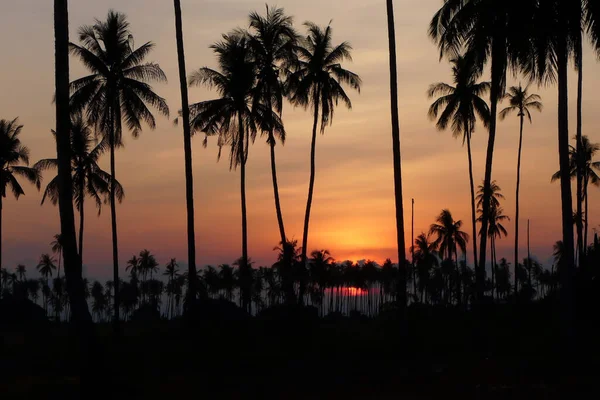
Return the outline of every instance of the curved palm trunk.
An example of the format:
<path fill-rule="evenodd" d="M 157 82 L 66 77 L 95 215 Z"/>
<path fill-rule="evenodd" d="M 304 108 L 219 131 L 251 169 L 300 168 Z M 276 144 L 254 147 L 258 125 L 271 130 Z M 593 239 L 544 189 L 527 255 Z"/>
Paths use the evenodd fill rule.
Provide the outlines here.
<path fill-rule="evenodd" d="M 84 189 L 84 179 L 82 179 L 80 183 L 80 201 L 81 201 L 79 213 L 80 220 L 79 235 L 79 254 L 82 260 L 83 265 L 83 252 L 84 218 L 84 194 L 85 196 Z"/>
<path fill-rule="evenodd" d="M 186 294 L 187 300 L 192 300 L 196 298 L 197 292 L 196 266 L 195 227 L 194 194 L 192 153 L 188 92 L 187 83 L 183 35 L 181 4 L 180 0 L 174 0 L 176 33 L 179 70 L 183 125 L 186 190 L 187 224 L 188 256 L 188 289 Z"/>
<path fill-rule="evenodd" d="M 519 251 L 519 213 L 520 211 L 519 206 L 520 184 L 520 174 L 522 151 L 523 134 L 524 120 L 524 114 L 522 110 L 520 113 L 520 130 L 518 152 L 517 170 L 516 191 L 515 231 L 514 259 L 515 273 L 515 281 L 514 285 L 515 289 L 515 294 L 519 293 L 518 292 L 518 279 L 517 274 Z M 515 296 L 515 299 L 518 299 L 518 296 Z"/>
<path fill-rule="evenodd" d="M 319 108 L 320 90 L 317 89 L 314 100 L 314 117 L 311 144 L 310 175 L 308 196 L 304 222 L 303 240 L 302 249 L 302 256 L 301 261 L 305 267 L 306 266 L 307 260 L 308 233 L 314 186 L 316 169 L 315 168 L 316 139 L 317 135 L 317 128 L 319 116 Z M 302 304 L 306 285 L 303 278 L 302 280 L 301 278 L 299 290 L 299 303 Z"/>
<path fill-rule="evenodd" d="M 584 215 L 585 215 L 584 238 L 584 255 L 587 254 L 588 238 L 589 222 L 589 218 L 588 214 L 589 210 L 588 203 L 588 189 L 589 179 L 587 175 L 584 177 L 583 188 L 583 197 L 585 204 L 585 211 Z"/>
<path fill-rule="evenodd" d="M 271 171 L 273 183 L 274 196 L 276 211 L 282 246 L 287 241 L 282 214 L 279 194 L 276 168 L 275 147 L 275 139 L 272 130 L 269 135 L 270 155 L 271 167 Z"/>
<path fill-rule="evenodd" d="M 558 83 L 558 136 L 560 171 L 562 213 L 562 233 L 564 249 L 564 266 L 561 270 L 561 277 L 562 287 L 561 293 L 563 321 L 567 337 L 572 335 L 572 327 L 570 323 L 572 319 L 572 284 L 574 268 L 574 251 L 573 228 L 572 202 L 569 157 L 568 114 L 568 59 L 566 38 L 561 35 L 558 42 L 557 49 Z"/>
<path fill-rule="evenodd" d="M 581 157 L 577 157 L 577 162 L 581 165 L 578 165 L 576 178 L 577 178 L 576 198 L 577 204 L 577 212 L 579 216 L 577 223 L 577 244 L 579 257 L 578 257 L 580 265 L 584 262 L 585 254 L 587 250 L 584 244 L 584 233 L 582 208 L 584 199 L 584 190 L 583 185 L 585 164 L 583 165 L 585 161 L 583 160 L 579 163 Z M 577 60 L 578 66 L 577 118 L 576 144 L 577 154 L 581 154 L 583 150 L 582 133 L 582 108 L 583 86 L 583 63 L 582 44 L 580 39 L 578 46 L 579 47 Z M 585 217 L 587 220 L 587 213 Z"/>
<path fill-rule="evenodd" d="M 492 80 L 490 98 L 491 107 L 490 108 L 490 125 L 487 149 L 482 210 L 482 217 L 480 242 L 479 267 L 476 273 L 476 281 L 478 302 L 481 304 L 484 296 L 484 282 L 485 280 L 484 273 L 486 265 L 486 256 L 487 234 L 489 224 L 490 204 L 490 198 L 491 194 L 489 189 L 491 185 L 492 175 L 493 159 L 497 122 L 497 112 L 498 102 L 500 95 L 500 85 L 502 70 L 501 71 L 499 55 L 503 53 L 496 48 L 492 50 L 492 65 L 491 69 Z"/>
<path fill-rule="evenodd" d="M 473 249 L 474 258 L 473 260 L 475 269 L 476 271 L 478 267 L 477 252 L 477 236 L 476 213 L 476 201 L 474 181 L 473 170 L 473 166 L 471 146 L 471 132 L 467 131 L 466 137 L 468 154 L 469 172 L 470 187 L 471 197 L 472 225 Z"/>
<path fill-rule="evenodd" d="M 586 249 L 584 246 L 583 217 L 582 209 L 583 205 L 583 177 L 585 165 L 583 165 L 585 161 L 581 157 L 577 157 L 577 161 L 576 180 L 577 180 L 576 193 L 577 212 L 578 216 L 576 223 L 577 231 L 577 245 L 579 265 L 581 266 L 584 261 Z M 583 85 L 583 65 L 582 42 L 581 37 L 578 43 L 577 59 L 578 73 L 577 96 L 577 119 L 576 144 L 577 154 L 581 155 L 583 150 L 582 141 L 582 107 Z M 587 220 L 587 213 L 585 216 Z"/>
<path fill-rule="evenodd" d="M 390 81 L 391 107 L 392 135 L 393 149 L 395 202 L 396 216 L 397 245 L 399 272 L 399 285 L 398 289 L 399 301 L 402 307 L 406 305 L 406 275 L 403 268 L 406 258 L 403 205 L 402 182 L 401 161 L 400 134 L 398 106 L 398 91 L 397 74 L 396 45 L 393 2 L 392 0 L 387 0 L 387 14 L 389 53 Z"/>
<path fill-rule="evenodd" d="M 240 142 L 239 147 L 239 155 L 241 163 L 240 170 L 241 180 L 240 178 L 241 201 L 242 227 L 242 264 L 239 268 L 243 268 L 245 274 L 248 266 L 247 226 L 246 192 L 245 182 L 246 176 L 246 154 L 244 146 L 249 146 L 245 142 L 243 120 L 241 115 L 238 116 Z M 248 298 L 249 294 L 245 282 L 242 288 L 241 298 L 243 307 L 246 311 L 249 307 Z"/>
<path fill-rule="evenodd" d="M 93 334 L 92 329 L 92 320 L 84 294 L 81 259 L 77 252 L 73 203 L 72 198 L 70 129 L 69 90 L 69 53 L 68 18 L 68 0 L 54 0 L 54 22 L 56 61 L 55 72 L 56 98 L 56 134 L 59 186 L 59 208 L 66 281 L 74 321 L 83 339 L 90 339 Z"/>
<path fill-rule="evenodd" d="M 115 187 L 116 182 L 115 171 L 115 121 L 111 121 L 109 134 L 110 154 L 110 170 L 111 174 L 110 197 L 111 220 L 113 267 L 113 275 L 114 295 L 113 300 L 114 326 L 115 332 L 119 332 L 119 321 L 120 317 L 119 313 L 120 309 L 119 276 L 118 249 L 117 221 Z"/>

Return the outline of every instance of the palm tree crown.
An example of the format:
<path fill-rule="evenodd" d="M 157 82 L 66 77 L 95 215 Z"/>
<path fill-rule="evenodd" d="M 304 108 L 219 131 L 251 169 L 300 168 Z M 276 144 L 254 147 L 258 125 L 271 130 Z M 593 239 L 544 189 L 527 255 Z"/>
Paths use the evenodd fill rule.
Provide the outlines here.
<path fill-rule="evenodd" d="M 434 248 L 439 250 L 440 254 L 445 255 L 447 254 L 447 258 L 451 260 L 459 248 L 464 254 L 470 236 L 466 233 L 460 230 L 462 226 L 462 221 L 455 221 L 450 211 L 448 210 L 442 210 L 435 223 L 430 226 L 430 234 L 437 236 L 433 244 Z"/>
<path fill-rule="evenodd" d="M 530 94 L 527 87 L 523 88 L 521 85 L 510 87 L 505 95 L 505 99 L 509 100 L 509 106 L 505 108 L 500 112 L 499 116 L 503 120 L 508 116 L 516 112 L 519 117 L 526 117 L 532 123 L 531 109 L 541 112 L 543 109 L 540 96 L 536 94 Z"/>
<path fill-rule="evenodd" d="M 39 172 L 36 168 L 28 167 L 29 163 L 29 149 L 21 143 L 19 136 L 22 130 L 23 126 L 18 124 L 18 119 L 11 120 L 13 121 L 0 120 L 0 197 L 5 198 L 7 195 L 7 188 L 10 188 L 16 199 L 25 193 L 23 189 L 17 180 L 18 176 L 26 179 L 40 189 L 41 185 L 41 180 Z M 19 165 L 23 163 L 25 166 Z"/>

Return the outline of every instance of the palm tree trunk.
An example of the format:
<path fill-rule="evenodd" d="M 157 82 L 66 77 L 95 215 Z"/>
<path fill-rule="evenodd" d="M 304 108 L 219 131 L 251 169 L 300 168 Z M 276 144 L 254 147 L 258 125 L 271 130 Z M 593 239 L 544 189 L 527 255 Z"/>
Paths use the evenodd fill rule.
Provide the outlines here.
<path fill-rule="evenodd" d="M 313 195 L 316 170 L 315 167 L 316 140 L 317 134 L 317 128 L 319 116 L 319 109 L 320 89 L 317 88 L 314 98 L 314 117 L 311 144 L 310 173 L 309 188 L 304 223 L 302 254 L 301 262 L 306 266 L 307 260 L 308 234 L 310 217 Z M 303 279 L 300 281 L 299 296 L 299 301 L 302 305 L 305 289 L 305 283 Z"/>
<path fill-rule="evenodd" d="M 572 200 L 569 159 L 568 107 L 568 55 L 566 37 L 560 35 L 557 47 L 558 85 L 558 133 L 561 191 L 562 213 L 562 233 L 564 249 L 564 266 L 561 270 L 562 289 L 561 293 L 563 320 L 567 336 L 571 336 L 572 328 L 570 323 L 572 315 L 572 284 L 574 265 L 573 217 L 572 212 Z"/>
<path fill-rule="evenodd" d="M 577 112 L 576 149 L 578 156 L 576 162 L 577 163 L 576 176 L 577 183 L 576 190 L 577 213 L 578 217 L 576 222 L 577 226 L 577 245 L 579 265 L 583 263 L 585 256 L 585 250 L 583 236 L 583 216 L 582 212 L 583 202 L 583 177 L 585 165 L 582 165 L 584 161 L 581 156 L 583 150 L 582 135 L 582 107 L 583 85 L 583 55 L 582 42 L 583 38 L 580 36 L 577 46 L 577 61 L 578 73 L 577 96 Z"/>
<path fill-rule="evenodd" d="M 474 184 L 473 169 L 472 153 L 471 148 L 471 134 L 470 130 L 467 130 L 466 135 L 467 146 L 469 167 L 469 174 L 471 197 L 472 225 L 473 245 L 474 263 L 474 267 L 476 271 L 478 267 L 477 252 L 477 236 L 476 213 L 475 188 Z"/>
<path fill-rule="evenodd" d="M 79 254 L 81 258 L 83 264 L 83 248 L 84 226 L 84 194 L 85 196 L 84 189 L 84 182 L 80 182 L 80 208 L 79 212 L 80 216 L 79 239 Z M 59 266 L 60 264 L 60 259 L 59 261 Z"/>
<path fill-rule="evenodd" d="M 589 222 L 589 218 L 588 211 L 589 213 L 588 202 L 588 190 L 589 178 L 586 173 L 586 176 L 584 177 L 583 188 L 583 197 L 585 204 L 585 210 L 584 217 L 585 215 L 584 238 L 584 255 L 586 255 L 588 250 L 588 238 Z"/>
<path fill-rule="evenodd" d="M 188 256 L 188 290 L 186 294 L 188 301 L 195 299 L 197 294 L 196 263 L 195 229 L 193 169 L 192 155 L 189 105 L 184 48 L 181 5 L 180 0 L 174 0 L 176 33 L 181 96 L 182 104 L 182 112 L 183 126 L 186 188 L 187 224 Z"/>
<path fill-rule="evenodd" d="M 524 114 L 521 110 L 520 117 L 520 130 L 518 151 L 517 172 L 516 187 L 516 191 L 515 228 L 515 236 L 514 255 L 515 277 L 515 281 L 514 285 L 515 289 L 515 294 L 519 293 L 518 292 L 518 281 L 517 272 L 519 256 L 519 213 L 520 177 L 521 162 L 522 152 L 523 132 L 524 122 Z M 515 296 L 515 299 L 518 299 L 518 296 Z"/>
<path fill-rule="evenodd" d="M 246 191 L 245 183 L 246 177 L 246 154 L 244 146 L 248 146 L 248 143 L 245 143 L 243 119 L 241 115 L 238 115 L 239 143 L 238 155 L 240 158 L 240 173 L 241 177 L 240 181 L 241 201 L 242 227 L 242 265 L 239 267 L 244 269 L 245 274 L 245 270 L 248 266 L 247 227 Z M 241 291 L 242 304 L 244 309 L 248 308 L 247 299 L 247 289 L 244 284 L 242 284 Z"/>
<path fill-rule="evenodd" d="M 269 139 L 270 150 L 271 170 L 273 183 L 274 197 L 279 230 L 280 231 L 281 243 L 285 245 L 287 238 L 286 238 L 283 220 L 280 201 L 276 168 L 275 149 L 275 140 L 271 131 Z"/>
<path fill-rule="evenodd" d="M 397 62 L 396 57 L 396 44 L 394 18 L 393 0 L 387 0 L 387 14 L 389 53 L 390 81 L 391 107 L 392 133 L 394 172 L 395 205 L 396 213 L 397 248 L 398 254 L 399 276 L 399 283 L 398 290 L 400 306 L 406 306 L 407 295 L 406 292 L 406 275 L 403 271 L 403 266 L 406 260 L 405 247 L 402 184 L 401 159 L 400 136 L 398 104 Z"/>
<path fill-rule="evenodd" d="M 73 310 L 73 319 L 83 340 L 90 339 L 92 335 L 92 320 L 84 294 L 81 259 L 77 252 L 73 203 L 72 197 L 70 127 L 69 92 L 69 53 L 68 20 L 68 0 L 54 0 L 54 20 L 56 61 L 55 72 L 56 96 L 56 133 L 59 186 L 59 208 L 65 265 L 65 273 L 68 293 Z"/>
<path fill-rule="evenodd" d="M 114 108 L 111 112 L 112 116 L 112 120 L 110 123 L 109 141 L 110 149 L 110 170 L 111 174 L 110 197 L 111 220 L 113 268 L 113 275 L 114 295 L 113 299 L 114 325 L 115 332 L 119 331 L 120 308 L 119 277 L 118 248 L 117 223 L 115 187 L 116 183 L 115 170 L 115 127 Z"/>

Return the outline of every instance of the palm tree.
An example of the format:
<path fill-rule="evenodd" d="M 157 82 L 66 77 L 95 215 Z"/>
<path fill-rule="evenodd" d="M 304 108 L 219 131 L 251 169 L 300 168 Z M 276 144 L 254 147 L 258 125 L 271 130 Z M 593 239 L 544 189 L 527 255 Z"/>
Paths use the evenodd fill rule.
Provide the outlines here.
<path fill-rule="evenodd" d="M 227 145 L 231 146 L 230 157 L 230 168 L 236 169 L 239 164 L 241 177 L 240 183 L 242 218 L 242 262 L 248 262 L 247 233 L 246 186 L 246 166 L 250 140 L 254 138 L 259 127 L 264 127 L 267 115 L 271 115 L 270 120 L 275 122 L 273 127 L 275 132 L 282 133 L 283 129 L 279 117 L 263 105 L 254 103 L 254 98 L 257 68 L 252 56 L 247 36 L 238 32 L 222 36 L 223 40 L 210 47 L 217 56 L 220 71 L 204 67 L 193 73 L 190 79 L 190 85 L 205 85 L 218 91 L 220 98 L 190 105 L 191 120 L 190 124 L 193 132 L 199 131 L 211 135 L 218 134 L 219 158 L 222 146 Z"/>
<path fill-rule="evenodd" d="M 484 187 L 490 187 L 492 180 L 493 157 L 497 125 L 496 121 L 498 104 L 505 91 L 507 70 L 511 66 L 518 66 L 529 46 L 529 31 L 533 13 L 538 0 L 508 0 L 504 1 L 488 0 L 446 0 L 441 8 L 434 16 L 431 22 L 429 31 L 430 35 L 438 44 L 441 56 L 446 55 L 453 57 L 466 49 L 474 64 L 481 70 L 489 60 L 491 67 L 490 108 L 490 119 L 484 183 Z M 484 268 L 486 257 L 487 235 L 481 235 L 479 250 L 479 267 L 476 276 L 478 299 L 482 300 L 484 293 Z M 482 228 L 487 232 L 490 213 L 489 191 L 486 191 L 483 209 Z"/>
<path fill-rule="evenodd" d="M 424 294 L 428 284 L 430 275 L 432 269 L 439 266 L 439 262 L 437 257 L 436 246 L 435 242 L 430 242 L 430 235 L 426 235 L 425 233 L 421 233 L 416 239 L 412 249 L 414 252 L 416 264 L 419 290 L 421 294 L 421 302 L 424 303 Z"/>
<path fill-rule="evenodd" d="M 437 236 L 433 243 L 434 249 L 438 250 L 442 258 L 455 263 L 458 276 L 458 249 L 465 253 L 469 238 L 468 234 L 460 230 L 462 226 L 462 220 L 455 221 L 450 211 L 445 208 L 436 219 L 436 222 L 430 226 L 429 234 Z M 456 279 L 457 286 L 460 292 L 460 280 Z M 459 302 L 461 297 L 459 293 Z"/>
<path fill-rule="evenodd" d="M 508 234 L 506 229 L 502 224 L 503 221 L 510 221 L 509 217 L 503 214 L 503 209 L 499 206 L 493 205 L 495 206 L 490 207 L 490 219 L 487 234 L 490 240 L 490 252 L 492 276 L 492 296 L 494 298 L 495 282 L 497 266 L 496 253 L 496 239 Z M 482 211 L 479 209 L 480 216 L 478 220 L 481 220 L 482 216 L 481 215 Z M 483 234 L 482 230 L 479 234 Z M 482 198 L 483 194 L 481 194 Z"/>
<path fill-rule="evenodd" d="M 69 101 L 69 47 L 68 0 L 54 0 L 55 63 L 55 69 L 56 136 L 59 183 L 59 209 L 61 228 L 61 233 L 63 240 L 63 255 L 67 285 L 67 290 L 72 310 L 73 320 L 80 331 L 82 338 L 90 339 L 93 334 L 92 327 L 92 318 L 84 297 L 82 281 L 82 265 L 81 258 L 77 253 L 72 195 L 70 141 L 70 117 L 71 113 Z"/>
<path fill-rule="evenodd" d="M 489 126 L 490 112 L 485 100 L 480 97 L 489 91 L 490 83 L 486 82 L 477 83 L 477 79 L 481 76 L 481 72 L 465 56 L 459 56 L 451 60 L 455 87 L 441 82 L 431 85 L 428 93 L 430 98 L 440 95 L 429 109 L 429 115 L 431 119 L 437 119 L 436 127 L 440 130 L 444 130 L 451 124 L 454 138 L 462 137 L 463 142 L 467 144 L 471 198 L 472 224 L 473 237 L 476 238 L 476 218 L 475 195 L 471 146 L 471 136 L 475 129 L 476 118 L 479 117 L 485 127 Z M 473 244 L 474 264 L 477 270 L 477 250 L 476 239 Z"/>
<path fill-rule="evenodd" d="M 520 85 L 511 87 L 505 97 L 509 102 L 509 106 L 503 109 L 499 114 L 502 121 L 511 114 L 516 112 L 520 120 L 518 155 L 517 168 L 516 194 L 515 229 L 514 265 L 518 265 L 519 249 L 519 203 L 520 181 L 521 157 L 522 153 L 523 131 L 525 116 L 532 123 L 531 113 L 530 110 L 542 111 L 543 107 L 540 96 L 536 94 L 530 94 L 527 87 L 524 88 Z M 516 273 L 515 276 L 515 293 L 518 293 L 518 283 Z"/>
<path fill-rule="evenodd" d="M 62 240 L 60 232 L 59 234 L 55 234 L 53 238 L 54 239 L 50 244 L 52 252 L 58 256 L 58 266 L 57 277 L 60 277 L 60 270 L 62 255 Z"/>
<path fill-rule="evenodd" d="M 57 269 L 55 264 L 56 260 L 48 254 L 42 254 L 39 262 L 36 268 L 45 280 L 45 283 L 48 284 L 48 280 L 51 275 L 52 277 L 52 271 Z"/>
<path fill-rule="evenodd" d="M 394 15 L 393 0 L 386 0 L 389 53 L 390 83 L 391 113 L 392 136 L 394 171 L 394 185 L 397 241 L 398 260 L 399 266 L 405 263 L 406 255 L 404 231 L 403 197 L 402 188 L 402 174 L 400 144 L 400 133 L 398 103 L 397 61 L 396 56 L 396 45 Z M 406 292 L 406 274 L 398 273 L 399 283 L 398 293 L 402 296 L 401 303 L 406 306 L 407 295 Z"/>
<path fill-rule="evenodd" d="M 332 29 L 330 25 L 323 29 L 309 21 L 304 24 L 309 31 L 308 35 L 297 48 L 298 60 L 294 71 L 290 77 L 290 99 L 293 104 L 306 108 L 312 107 L 314 117 L 311 144 L 311 169 L 308 196 L 304 224 L 301 261 L 306 265 L 308 246 L 308 233 L 315 178 L 315 158 L 317 131 L 320 118 L 320 132 L 324 134 L 326 126 L 332 123 L 333 119 L 335 106 L 340 100 L 350 110 L 352 104 L 342 85 L 346 85 L 360 92 L 361 80 L 359 76 L 341 67 L 341 63 L 346 60 L 351 61 L 351 52 L 352 48 L 349 43 L 344 42 L 334 47 L 332 43 Z M 302 302 L 304 288 L 301 286 L 299 298 Z"/>
<path fill-rule="evenodd" d="M 84 207 L 84 200 L 87 195 L 95 201 L 99 216 L 102 204 L 109 201 L 110 184 L 111 180 L 110 174 L 102 170 L 98 164 L 100 156 L 109 148 L 106 138 L 96 143 L 90 126 L 83 121 L 80 114 L 71 119 L 71 154 L 73 199 L 79 214 L 79 254 L 83 261 Z M 55 206 L 58 202 L 59 197 L 58 188 L 58 175 L 47 184 L 41 203 L 43 204 L 48 197 Z M 34 166 L 41 170 L 56 168 L 58 164 L 57 159 L 45 159 L 37 162 Z M 115 179 L 116 198 L 120 203 L 124 197 L 124 190 L 120 183 Z M 55 131 L 51 132 L 56 135 Z"/>
<path fill-rule="evenodd" d="M 264 104 L 267 111 L 273 109 L 281 118 L 285 91 L 283 79 L 288 69 L 296 60 L 295 50 L 298 38 L 293 26 L 293 18 L 285 15 L 283 8 L 270 8 L 266 5 L 266 17 L 254 12 L 250 14 L 250 30 L 249 43 L 257 70 L 256 95 L 254 101 Z M 275 158 L 276 134 L 273 124 L 274 121 L 266 120 L 265 124 L 268 143 L 270 147 L 271 168 L 276 212 L 281 240 L 283 242 L 287 241 L 284 225 L 279 195 Z M 285 135 L 282 129 L 277 136 L 283 145 L 285 139 Z"/>
<path fill-rule="evenodd" d="M 575 220 L 585 225 L 584 231 L 583 248 L 587 249 L 589 225 L 588 189 L 589 185 L 600 186 L 600 177 L 596 171 L 600 171 L 600 161 L 594 162 L 593 159 L 596 153 L 600 151 L 600 143 L 591 143 L 588 137 L 584 135 L 581 139 L 580 147 L 581 151 L 578 151 L 577 147 L 570 146 L 570 175 L 572 179 L 576 179 L 579 173 L 583 179 L 583 185 L 582 198 L 585 204 L 585 210 L 583 214 L 579 214 Z M 561 174 L 559 170 L 552 177 L 552 182 L 560 179 Z M 580 258 L 580 264 L 584 260 Z"/>
<path fill-rule="evenodd" d="M 7 195 L 7 188 L 11 189 L 16 199 L 25 193 L 17 180 L 18 176 L 26 179 L 36 186 L 39 191 L 41 183 L 39 171 L 37 169 L 28 167 L 29 163 L 29 149 L 21 144 L 19 137 L 22 130 L 23 126 L 18 124 L 18 118 L 11 121 L 2 119 L 0 122 L 0 267 L 2 264 L 2 218 L 3 200 Z M 25 167 L 18 164 L 25 163 Z"/>
<path fill-rule="evenodd" d="M 26 280 L 26 274 L 27 276 L 26 270 L 26 266 L 21 264 L 19 264 L 16 269 L 16 272 L 18 276 L 20 281 L 22 282 Z"/>
<path fill-rule="evenodd" d="M 79 31 L 80 45 L 70 44 L 71 52 L 80 58 L 83 64 L 92 74 L 71 83 L 71 111 L 75 114 L 85 110 L 87 115 L 88 122 L 108 138 L 110 153 L 110 196 L 113 255 L 113 270 L 115 290 L 114 307 L 115 324 L 119 322 L 119 280 L 117 222 L 116 208 L 117 186 L 115 171 L 115 148 L 122 145 L 122 121 L 136 138 L 142 129 L 143 121 L 153 130 L 156 125 L 155 119 L 148 106 L 154 107 L 161 113 L 168 116 L 169 110 L 165 100 L 156 94 L 147 82 L 155 81 L 166 82 L 166 76 L 158 64 L 142 62 L 155 46 L 150 41 L 135 49 L 131 32 L 125 15 L 111 10 L 108 14 L 106 21 L 97 20 L 93 26 L 83 26 Z"/>
<path fill-rule="evenodd" d="M 165 267 L 165 271 L 162 276 L 168 276 L 168 281 L 166 289 L 167 294 L 169 295 L 168 300 L 168 305 L 167 309 L 169 314 L 169 318 L 172 318 L 173 314 L 173 308 L 174 304 L 173 299 L 173 295 L 175 294 L 174 285 L 175 280 L 179 275 L 178 265 L 176 259 L 172 258 L 169 263 Z"/>
<path fill-rule="evenodd" d="M 191 138 L 192 137 L 190 123 L 189 104 L 185 58 L 182 21 L 181 0 L 174 0 L 176 34 L 179 72 L 181 97 L 182 101 L 182 110 L 184 149 L 186 188 L 188 259 L 188 276 L 192 278 L 188 280 L 188 286 L 187 295 L 190 300 L 195 299 L 197 294 L 196 275 L 196 256 L 195 233 L 194 192 Z"/>

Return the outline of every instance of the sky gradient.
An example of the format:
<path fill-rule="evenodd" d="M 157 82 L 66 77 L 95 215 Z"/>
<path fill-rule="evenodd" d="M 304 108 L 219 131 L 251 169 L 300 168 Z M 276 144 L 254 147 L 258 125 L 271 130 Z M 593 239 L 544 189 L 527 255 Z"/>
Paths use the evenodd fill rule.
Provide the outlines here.
<path fill-rule="evenodd" d="M 322 26 L 332 20 L 334 45 L 346 40 L 352 44 L 354 61 L 344 66 L 360 75 L 364 82 L 361 94 L 350 92 L 353 110 L 337 109 L 332 126 L 317 138 L 317 173 L 308 249 L 327 248 L 337 260 L 372 259 L 380 263 L 389 257 L 395 261 L 395 233 L 386 16 L 384 0 L 280 0 L 276 3 L 292 15 L 301 34 L 305 32 L 301 24 L 308 19 Z M 171 122 L 180 106 L 180 100 L 172 0 L 79 0 L 70 2 L 70 40 L 77 42 L 77 28 L 105 17 L 110 8 L 127 14 L 137 47 L 148 40 L 156 43 L 156 49 L 146 60 L 159 62 L 170 82 L 153 86 L 158 94 L 166 98 L 171 109 L 172 119 L 159 117 L 156 131 L 145 129 L 138 140 L 124 134 L 125 148 L 118 151 L 116 173 L 127 194 L 118 209 L 120 263 L 124 269 L 126 260 L 146 247 L 156 255 L 162 266 L 173 256 L 185 263 L 186 253 L 184 162 L 181 128 Z M 456 219 L 464 220 L 464 230 L 471 234 L 467 153 L 460 140 L 453 139 L 450 132 L 438 132 L 426 113 L 431 102 L 425 93 L 431 83 L 451 80 L 448 62 L 439 62 L 438 51 L 427 35 L 428 23 L 442 1 L 396 0 L 400 113 L 407 248 L 410 243 L 410 199 L 415 198 L 415 236 L 427 229 L 442 209 L 449 208 Z M 20 139 L 30 148 L 32 161 L 56 156 L 51 130 L 54 126 L 54 58 L 52 2 L 36 0 L 3 3 L 0 20 L 0 118 L 12 119 L 18 116 L 25 127 Z M 542 97 L 545 108 L 542 114 L 534 113 L 533 125 L 525 125 L 521 195 L 521 255 L 526 256 L 526 219 L 531 219 L 531 252 L 545 263 L 549 260 L 554 242 L 560 238 L 560 187 L 549 179 L 558 168 L 557 141 L 557 92 L 555 87 L 531 88 Z M 209 140 L 209 148 L 202 148 L 200 136 L 193 140 L 198 265 L 229 263 L 241 255 L 239 172 L 230 171 L 226 158 L 217 164 L 216 140 Z M 59 230 L 57 208 L 48 203 L 40 207 L 41 194 L 32 186 L 24 185 L 26 195 L 16 201 L 10 196 L 4 202 L 3 261 L 11 269 L 21 262 L 33 269 L 41 253 L 50 252 L 49 243 Z M 288 136 L 285 145 L 276 147 L 282 209 L 288 237 L 301 240 L 308 185 L 311 114 L 285 104 L 283 117 Z M 182 0 L 187 73 L 203 66 L 215 67 L 215 58 L 208 47 L 231 28 L 246 27 L 249 11 L 265 9 L 263 0 Z M 271 265 L 277 255 L 272 251 L 279 241 L 266 138 L 258 138 L 250 150 L 247 172 L 249 255 L 259 265 Z M 503 189 L 505 214 L 513 217 L 519 118 L 515 116 L 499 124 L 495 152 L 493 177 Z M 106 206 L 98 219 L 92 203 L 86 207 L 85 271 L 91 276 L 106 278 L 111 274 L 110 210 Z M 594 142 L 600 142 L 600 78 L 596 56 L 586 48 L 583 114 L 583 132 Z M 474 172 L 477 185 L 483 179 L 487 133 L 479 125 L 473 137 Z M 507 223 L 508 237 L 497 242 L 499 256 L 512 260 L 514 221 Z M 600 224 L 600 192 L 590 188 L 590 229 Z M 576 74 L 570 70 L 570 137 L 575 133 Z M 190 102 L 213 98 L 215 93 L 203 88 L 190 88 Z M 71 80 L 87 74 L 79 62 L 71 58 Z M 519 77 L 510 76 L 509 85 L 518 84 Z M 101 163 L 108 170 L 108 155 Z"/>

